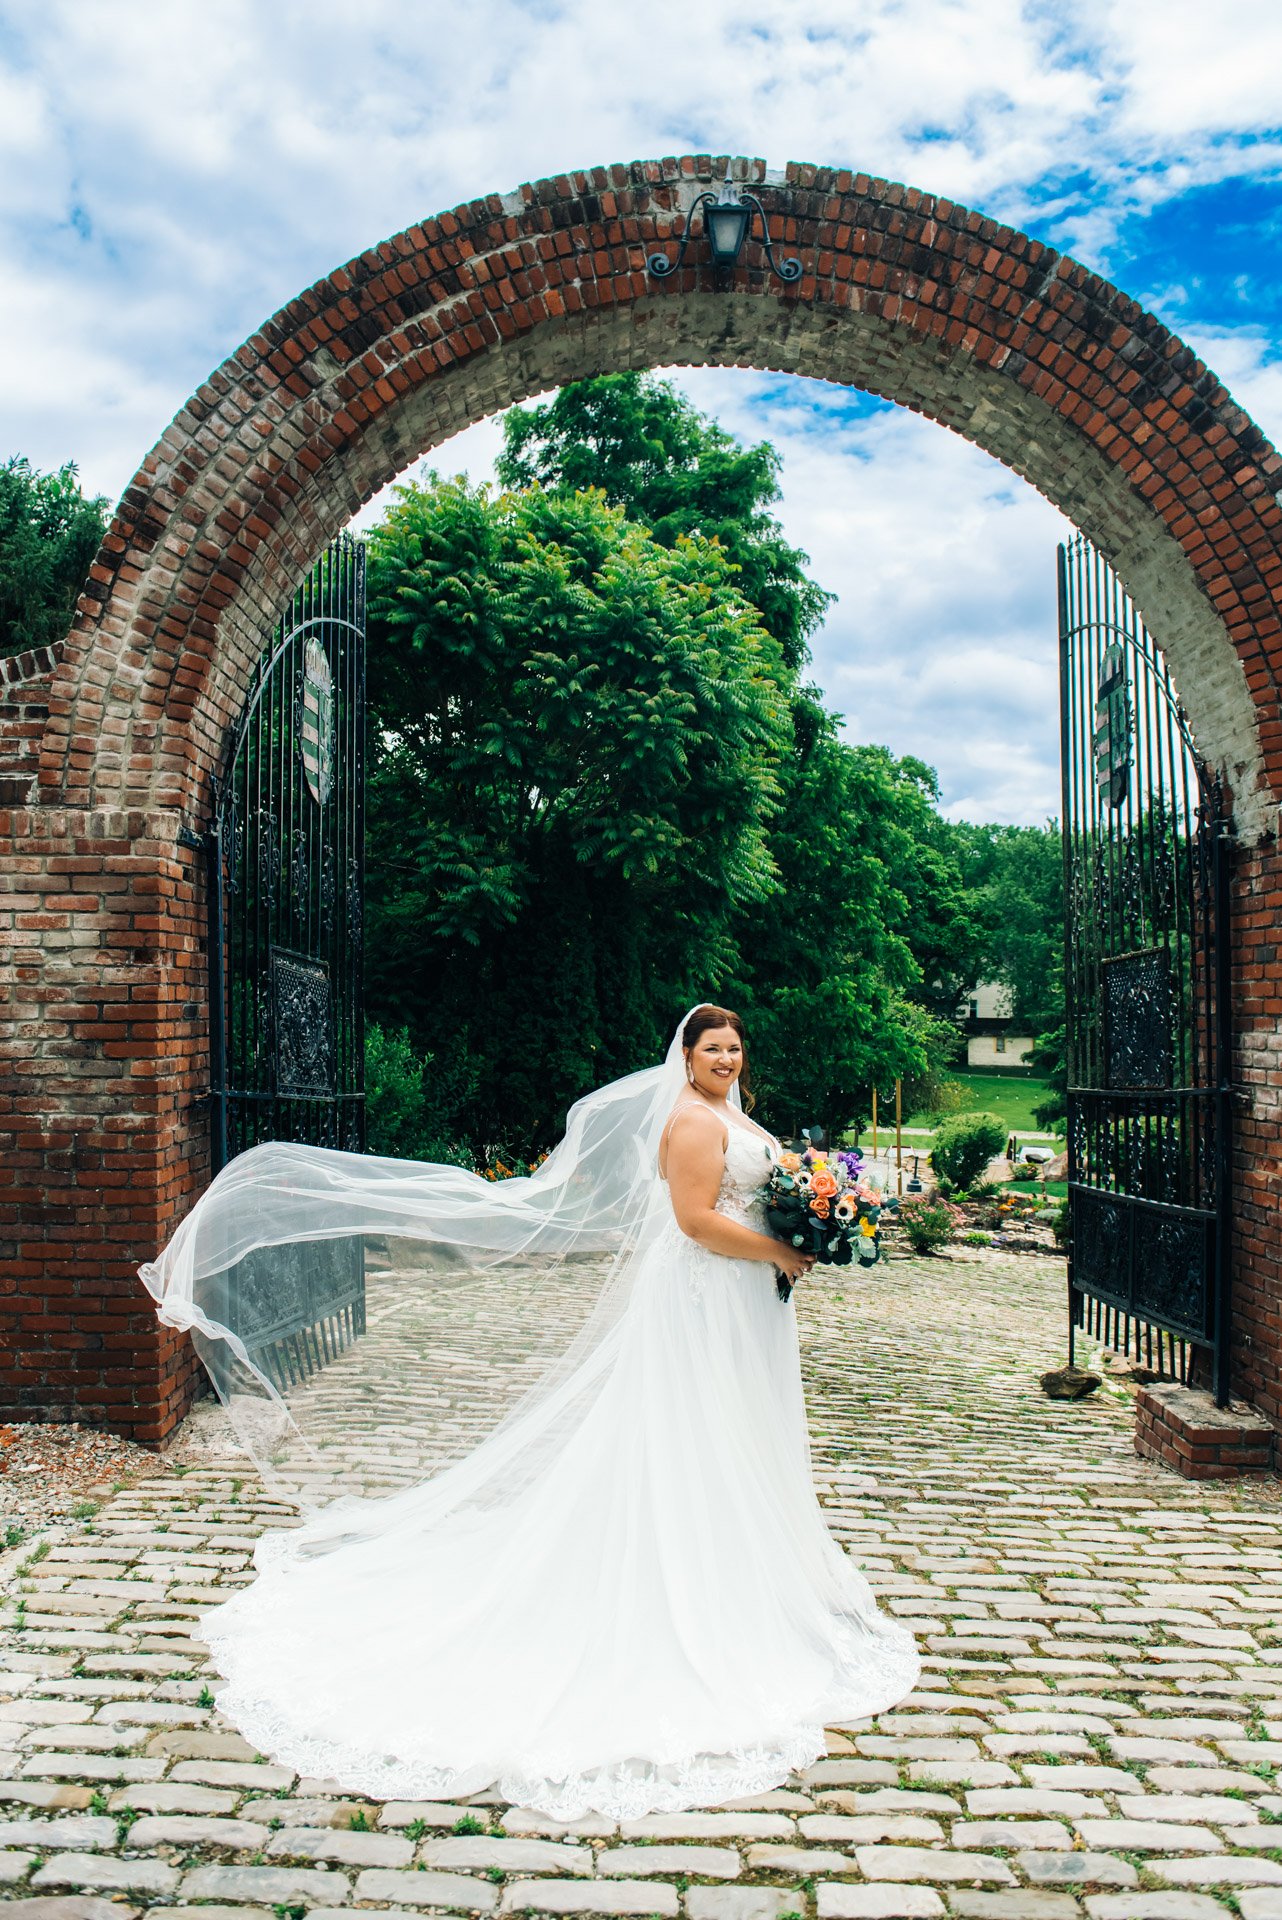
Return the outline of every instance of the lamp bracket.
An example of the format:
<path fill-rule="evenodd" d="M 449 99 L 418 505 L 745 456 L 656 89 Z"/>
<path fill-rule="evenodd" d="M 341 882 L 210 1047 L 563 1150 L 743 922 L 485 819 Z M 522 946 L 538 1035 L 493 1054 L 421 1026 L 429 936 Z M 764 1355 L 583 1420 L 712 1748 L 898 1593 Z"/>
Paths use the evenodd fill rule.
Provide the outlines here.
<path fill-rule="evenodd" d="M 655 279 L 664 279 L 676 273 L 682 264 L 692 235 L 694 218 L 699 209 L 720 204 L 719 197 L 709 191 L 699 195 L 690 208 L 675 258 L 670 260 L 665 254 L 657 252 L 648 256 L 647 269 Z M 775 257 L 770 238 L 764 209 L 755 195 L 736 188 L 737 197 L 750 206 L 760 224 L 762 244 L 770 267 L 778 279 L 785 284 L 795 283 L 802 275 L 802 261 L 796 257 Z M 751 216 L 744 234 L 745 239 L 752 236 L 754 220 Z M 706 232 L 707 218 L 705 213 L 704 226 Z M 733 184 L 727 179 L 726 186 Z"/>

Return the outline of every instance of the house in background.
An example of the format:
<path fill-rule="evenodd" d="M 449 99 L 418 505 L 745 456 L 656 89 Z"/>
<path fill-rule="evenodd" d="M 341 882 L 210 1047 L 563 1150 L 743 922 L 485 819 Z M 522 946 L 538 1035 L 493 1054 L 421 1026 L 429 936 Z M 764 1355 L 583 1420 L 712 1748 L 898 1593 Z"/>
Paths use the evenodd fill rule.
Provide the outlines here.
<path fill-rule="evenodd" d="M 975 985 L 959 1010 L 958 1022 L 966 1038 L 968 1068 L 988 1071 L 1026 1069 L 1034 1042 L 1031 1034 L 1015 1030 L 1009 990 L 999 983 L 982 982 Z"/>

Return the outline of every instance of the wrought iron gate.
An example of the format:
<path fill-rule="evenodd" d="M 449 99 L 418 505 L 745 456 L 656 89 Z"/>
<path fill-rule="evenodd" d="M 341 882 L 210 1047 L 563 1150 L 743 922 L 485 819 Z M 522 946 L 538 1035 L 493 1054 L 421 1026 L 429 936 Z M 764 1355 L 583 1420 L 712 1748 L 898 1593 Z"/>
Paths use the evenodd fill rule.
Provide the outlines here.
<path fill-rule="evenodd" d="M 1229 1395 L 1228 1196 L 1230 1139 L 1229 834 L 1218 783 L 1199 758 L 1163 656 L 1113 572 L 1080 535 L 1058 555 L 1066 937 L 1070 1357 L 1076 1327 L 1167 1375 L 1212 1386 L 1221 1405 Z"/>
<path fill-rule="evenodd" d="M 210 1115 L 213 1170 L 262 1140 L 295 1140 L 360 1152 L 364 1144 L 362 973 L 365 635 L 365 555 L 362 543 L 345 534 L 333 543 L 296 591 L 264 647 L 241 717 L 229 735 L 206 841 L 211 1060 Z M 262 1263 L 252 1254 L 228 1274 L 224 1317 L 280 1386 L 315 1369 L 364 1327 L 363 1249 L 354 1242 L 315 1242 L 273 1256 L 270 1286 Z"/>

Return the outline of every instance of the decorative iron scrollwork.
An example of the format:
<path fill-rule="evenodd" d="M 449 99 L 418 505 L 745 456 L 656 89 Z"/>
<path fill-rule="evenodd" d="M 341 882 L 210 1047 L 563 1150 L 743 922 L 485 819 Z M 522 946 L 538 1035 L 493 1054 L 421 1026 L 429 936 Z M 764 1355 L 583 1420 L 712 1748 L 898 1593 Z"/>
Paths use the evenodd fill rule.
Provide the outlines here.
<path fill-rule="evenodd" d="M 277 1091 L 284 1096 L 334 1095 L 334 1043 L 329 976 L 323 965 L 273 949 L 270 968 Z"/>
<path fill-rule="evenodd" d="M 1114 1088 L 1157 1088 L 1172 1085 L 1174 1005 L 1169 960 L 1161 948 L 1105 959 L 1101 966 L 1105 1052 L 1105 1084 Z"/>
<path fill-rule="evenodd" d="M 1135 1209 L 1133 1263 L 1134 1275 L 1133 1302 L 1135 1310 L 1152 1320 L 1205 1336 L 1210 1330 L 1208 1323 L 1210 1295 L 1210 1236 L 1207 1218 L 1149 1209 Z"/>

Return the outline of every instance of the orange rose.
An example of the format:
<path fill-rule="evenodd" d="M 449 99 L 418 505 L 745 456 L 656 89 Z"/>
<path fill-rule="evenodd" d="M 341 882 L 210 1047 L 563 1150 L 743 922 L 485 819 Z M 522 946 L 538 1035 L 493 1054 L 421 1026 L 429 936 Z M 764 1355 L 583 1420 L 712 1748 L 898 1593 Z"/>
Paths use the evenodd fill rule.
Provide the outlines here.
<path fill-rule="evenodd" d="M 827 1219 L 830 1211 L 830 1204 L 827 1198 L 819 1197 L 812 1200 L 810 1209 L 813 1214 L 822 1219 Z"/>
<path fill-rule="evenodd" d="M 817 1196 L 827 1199 L 835 1195 L 838 1190 L 838 1181 L 832 1172 L 826 1168 L 820 1168 L 812 1173 L 812 1190 Z"/>
<path fill-rule="evenodd" d="M 801 1163 L 800 1156 L 794 1152 L 784 1152 L 780 1155 L 779 1164 L 783 1171 L 790 1173 L 795 1173 L 800 1169 Z"/>

